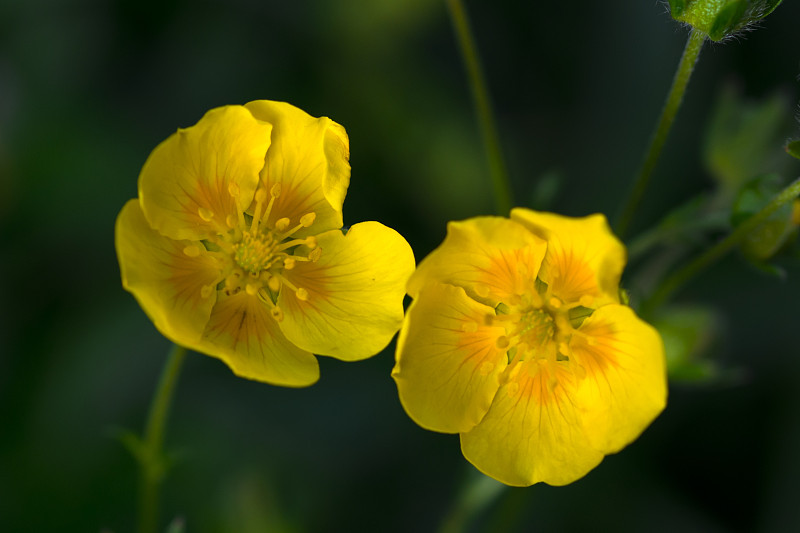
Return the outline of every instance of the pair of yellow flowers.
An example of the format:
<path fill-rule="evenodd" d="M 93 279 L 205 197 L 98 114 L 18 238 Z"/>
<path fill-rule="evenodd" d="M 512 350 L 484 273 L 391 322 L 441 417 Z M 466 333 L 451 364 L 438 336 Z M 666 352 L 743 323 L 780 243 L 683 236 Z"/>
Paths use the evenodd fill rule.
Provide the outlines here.
<path fill-rule="evenodd" d="M 505 217 L 480 217 L 449 224 L 446 240 L 416 267 L 412 251 L 402 235 L 377 222 L 360 222 L 343 231 L 342 207 L 350 177 L 349 144 L 344 128 L 327 118 L 315 118 L 284 102 L 258 101 L 210 110 L 196 125 L 178 131 L 152 151 L 139 176 L 139 198 L 128 201 L 117 218 L 116 243 L 123 283 L 163 334 L 176 343 L 223 360 L 237 375 L 282 386 L 308 386 L 320 377 L 315 353 L 353 362 L 380 352 L 400 329 L 394 374 L 403 408 L 424 429 L 460 434 L 463 455 L 481 471 L 509 485 L 526 486 L 540 481 L 561 486 L 582 477 L 603 459 L 633 441 L 666 405 L 666 380 L 663 347 L 658 333 L 620 302 L 618 285 L 626 254 L 601 215 L 575 219 L 518 208 Z M 404 317 L 403 298 L 407 292 L 414 299 Z"/>

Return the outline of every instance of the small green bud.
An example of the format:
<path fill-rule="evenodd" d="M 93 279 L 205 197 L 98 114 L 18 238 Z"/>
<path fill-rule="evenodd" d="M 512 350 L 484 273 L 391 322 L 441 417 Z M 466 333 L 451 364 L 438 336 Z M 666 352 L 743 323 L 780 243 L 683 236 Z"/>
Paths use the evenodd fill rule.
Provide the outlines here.
<path fill-rule="evenodd" d="M 671 14 L 674 19 L 691 25 L 694 29 L 706 34 L 711 40 L 718 41 L 730 36 L 738 31 L 770 14 L 783 0 L 669 0 Z"/>

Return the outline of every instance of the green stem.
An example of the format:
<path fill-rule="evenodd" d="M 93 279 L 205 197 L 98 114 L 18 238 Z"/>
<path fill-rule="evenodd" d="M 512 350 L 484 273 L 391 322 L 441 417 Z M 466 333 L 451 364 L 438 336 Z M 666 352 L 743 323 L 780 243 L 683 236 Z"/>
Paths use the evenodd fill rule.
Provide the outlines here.
<path fill-rule="evenodd" d="M 469 483 L 463 488 L 457 501 L 439 528 L 439 533 L 459 533 L 467 531 L 469 525 L 477 517 L 505 491 L 506 485 L 482 474 L 475 473 Z"/>
<path fill-rule="evenodd" d="M 158 521 L 158 496 L 160 484 L 163 479 L 165 467 L 162 448 L 164 429 L 168 416 L 171 400 L 186 352 L 186 348 L 174 344 L 162 373 L 151 405 L 145 430 L 141 456 L 140 502 L 139 533 L 155 533 Z"/>
<path fill-rule="evenodd" d="M 622 238 L 627 231 L 657 163 L 684 95 L 687 86 L 705 40 L 706 35 L 693 29 L 690 33 L 657 127 L 653 136 L 644 161 L 619 218 L 617 225 L 617 234 Z"/>
<path fill-rule="evenodd" d="M 458 39 L 464 63 L 468 73 L 473 97 L 473 101 L 478 118 L 487 155 L 494 193 L 495 203 L 497 214 L 505 216 L 509 213 L 512 203 L 509 181 L 501 150 L 496 126 L 488 92 L 479 58 L 476 49 L 468 18 L 461 0 L 446 0 Z"/>
<path fill-rule="evenodd" d="M 696 258 L 691 262 L 665 279 L 649 300 L 644 303 L 642 314 L 647 315 L 667 301 L 676 290 L 743 241 L 747 236 L 777 210 L 800 195 L 800 177 L 789 185 L 774 198 L 761 210 L 748 218 L 725 238 Z"/>

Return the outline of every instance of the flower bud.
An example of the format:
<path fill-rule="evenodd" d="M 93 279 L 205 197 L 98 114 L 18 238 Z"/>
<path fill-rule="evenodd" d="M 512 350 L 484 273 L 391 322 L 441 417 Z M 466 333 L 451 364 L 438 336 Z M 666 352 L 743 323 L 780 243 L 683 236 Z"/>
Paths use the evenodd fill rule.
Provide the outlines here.
<path fill-rule="evenodd" d="M 671 14 L 674 19 L 688 24 L 696 30 L 706 34 L 711 40 L 720 41 L 768 15 L 780 4 L 782 0 L 669 0 Z"/>

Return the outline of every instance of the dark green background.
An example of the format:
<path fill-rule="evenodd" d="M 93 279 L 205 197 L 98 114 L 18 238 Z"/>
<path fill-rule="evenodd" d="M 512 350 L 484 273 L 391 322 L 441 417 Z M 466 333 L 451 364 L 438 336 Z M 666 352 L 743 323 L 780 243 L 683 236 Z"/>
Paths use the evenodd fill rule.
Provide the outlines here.
<path fill-rule="evenodd" d="M 114 427 L 140 428 L 169 345 L 121 286 L 113 243 L 114 218 L 126 200 L 135 196 L 137 175 L 150 150 L 178 127 L 193 125 L 210 107 L 264 98 L 289 101 L 312 114 L 329 116 L 346 127 L 351 141 L 352 184 L 345 205 L 345 224 L 377 219 L 406 235 L 419 260 L 443 239 L 446 221 L 492 212 L 491 190 L 464 74 L 444 3 L 433 0 L 237 1 L 0 1 L 0 461 L 0 531 L 133 531 L 137 470 L 129 454 L 110 436 Z M 164 520 L 183 515 L 189 531 L 431 531 L 439 524 L 472 469 L 460 455 L 457 438 L 421 430 L 402 412 L 391 377 L 392 348 L 370 360 L 352 364 L 321 358 L 322 380 L 309 389 L 283 389 L 238 379 L 218 360 L 190 353 L 176 395 L 167 440 L 181 455 L 163 490 Z M 638 441 L 571 486 L 508 490 L 477 525 L 498 531 L 785 531 L 800 524 L 800 413 L 797 327 L 798 267 L 790 268 L 787 282 L 765 277 L 731 256 L 685 289 L 678 301 L 716 306 L 723 324 L 710 356 L 741 377 L 702 386 L 673 384 L 668 408 Z M 659 2 L 504 2 L 468 2 L 494 101 L 517 203 L 570 214 L 615 213 L 640 161 L 687 35 Z M 678 203 L 713 185 L 701 165 L 699 145 L 716 95 L 731 79 L 752 99 L 784 91 L 789 127 L 798 97 L 800 5 L 788 0 L 755 31 L 729 43 L 708 45 L 633 230 L 645 229 Z M 548 203 L 535 187 L 542 175 L 559 175 L 561 187 Z"/>

